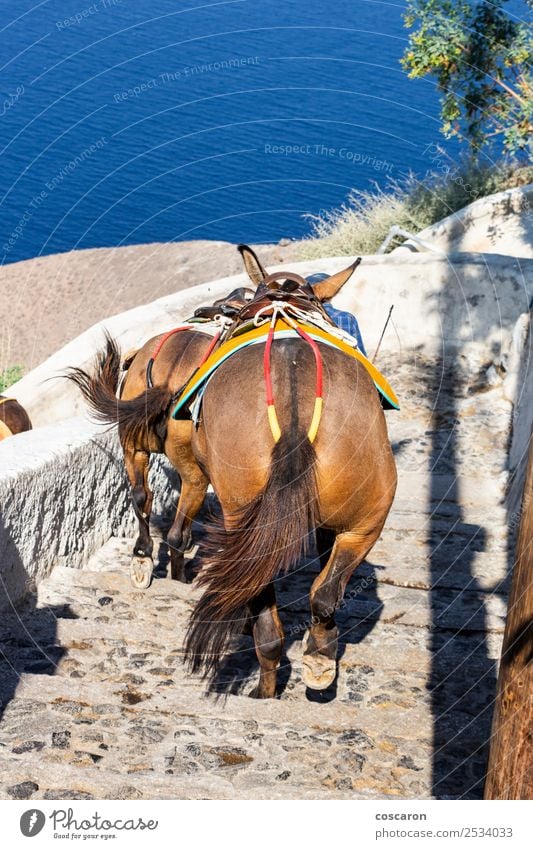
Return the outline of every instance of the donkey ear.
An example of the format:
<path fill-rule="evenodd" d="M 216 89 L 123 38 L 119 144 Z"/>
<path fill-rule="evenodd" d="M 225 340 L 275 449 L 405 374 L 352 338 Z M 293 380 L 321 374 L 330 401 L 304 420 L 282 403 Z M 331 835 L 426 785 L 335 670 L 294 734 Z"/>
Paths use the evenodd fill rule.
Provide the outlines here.
<path fill-rule="evenodd" d="M 350 278 L 355 270 L 361 262 L 361 257 L 358 257 L 351 266 L 321 281 L 313 286 L 313 293 L 322 301 L 327 300 L 334 296 Z"/>
<path fill-rule="evenodd" d="M 238 249 L 241 254 L 245 268 L 251 281 L 257 286 L 268 276 L 266 270 L 264 269 L 255 253 L 249 246 L 242 244 L 238 245 Z"/>

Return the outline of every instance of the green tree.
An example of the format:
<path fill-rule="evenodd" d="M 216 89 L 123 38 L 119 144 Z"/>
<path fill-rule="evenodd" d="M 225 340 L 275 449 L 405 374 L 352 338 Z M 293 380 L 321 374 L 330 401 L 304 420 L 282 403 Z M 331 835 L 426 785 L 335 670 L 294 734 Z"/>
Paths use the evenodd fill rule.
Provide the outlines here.
<path fill-rule="evenodd" d="M 441 104 L 442 130 L 447 137 L 466 134 L 475 155 L 487 140 L 500 136 L 505 150 L 511 153 L 531 153 L 533 133 L 533 79 L 531 71 L 533 56 L 533 40 L 531 24 L 505 13 L 504 8 L 507 0 L 413 0 L 409 0 L 404 20 L 406 26 L 412 30 L 402 64 L 412 78 L 433 75 L 442 94 Z M 533 8 L 533 0 L 524 0 L 528 7 Z"/>

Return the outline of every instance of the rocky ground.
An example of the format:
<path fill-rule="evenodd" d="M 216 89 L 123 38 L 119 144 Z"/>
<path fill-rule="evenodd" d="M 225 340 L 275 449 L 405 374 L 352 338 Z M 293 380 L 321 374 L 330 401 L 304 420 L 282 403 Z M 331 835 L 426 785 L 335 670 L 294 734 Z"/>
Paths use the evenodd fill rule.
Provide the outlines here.
<path fill-rule="evenodd" d="M 111 539 L 85 569 L 57 568 L 22 610 L 5 616 L 0 629 L 3 651 L 0 673 L 3 714 L 0 724 L 0 795 L 4 798 L 465 798 L 481 797 L 504 616 L 509 564 L 506 534 L 507 519 L 501 502 L 506 481 L 505 462 L 511 408 L 498 389 L 474 393 L 477 364 L 461 360 L 439 363 L 411 355 L 401 364 L 379 361 L 400 398 L 403 410 L 386 414 L 399 469 L 399 491 L 383 536 L 350 584 L 337 618 L 343 636 L 337 685 L 326 693 L 307 693 L 301 679 L 301 640 L 309 613 L 307 594 L 318 563 L 311 560 L 280 582 L 279 601 L 287 637 L 279 700 L 260 702 L 247 698 L 257 673 L 249 636 L 240 638 L 210 693 L 204 682 L 187 674 L 181 662 L 182 633 L 198 590 L 166 579 L 166 549 L 162 541 L 156 578 L 147 592 L 133 591 L 127 576 L 131 540 Z"/>

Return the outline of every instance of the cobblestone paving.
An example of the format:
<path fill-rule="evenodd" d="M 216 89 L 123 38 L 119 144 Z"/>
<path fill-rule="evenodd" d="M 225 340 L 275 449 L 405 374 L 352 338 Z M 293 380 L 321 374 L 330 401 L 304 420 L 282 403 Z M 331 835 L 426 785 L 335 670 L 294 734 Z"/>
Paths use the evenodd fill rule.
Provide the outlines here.
<path fill-rule="evenodd" d="M 166 549 L 162 541 L 156 578 L 146 592 L 133 590 L 127 578 L 131 540 L 111 539 L 85 569 L 57 568 L 22 609 L 5 616 L 0 627 L 1 650 L 0 793 L 1 798 L 387 798 L 440 797 L 479 798 L 483 780 L 498 658 L 504 623 L 508 562 L 505 512 L 501 502 L 506 480 L 505 461 L 511 409 L 498 389 L 473 393 L 473 364 L 459 361 L 452 368 L 413 356 L 400 365 L 380 360 L 402 402 L 402 412 L 386 414 L 400 474 L 399 491 L 383 536 L 351 582 L 337 618 L 343 636 L 337 686 L 321 694 L 308 694 L 301 680 L 301 640 L 309 614 L 307 594 L 318 564 L 312 559 L 281 581 L 278 595 L 287 638 L 279 700 L 262 702 L 247 698 L 258 673 L 249 636 L 240 638 L 210 693 L 201 679 L 187 675 L 180 658 L 184 626 L 198 590 L 166 579 Z"/>

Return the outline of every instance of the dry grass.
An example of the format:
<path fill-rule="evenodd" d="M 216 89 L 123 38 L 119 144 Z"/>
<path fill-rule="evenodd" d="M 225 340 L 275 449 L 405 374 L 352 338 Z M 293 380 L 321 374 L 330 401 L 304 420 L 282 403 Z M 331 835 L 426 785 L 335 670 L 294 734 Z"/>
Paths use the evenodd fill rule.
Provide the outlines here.
<path fill-rule="evenodd" d="M 300 258 L 307 259 L 337 255 L 375 254 L 386 237 L 392 225 L 397 225 L 414 233 L 419 232 L 478 199 L 503 190 L 533 183 L 533 167 L 520 167 L 512 163 L 489 167 L 469 163 L 443 173 L 432 173 L 421 182 L 411 175 L 402 183 L 391 182 L 385 192 L 377 187 L 372 191 L 353 191 L 344 205 L 339 209 L 310 217 L 312 221 L 312 234 L 301 243 Z M 389 247 L 391 251 L 399 242 L 393 242 Z"/>

